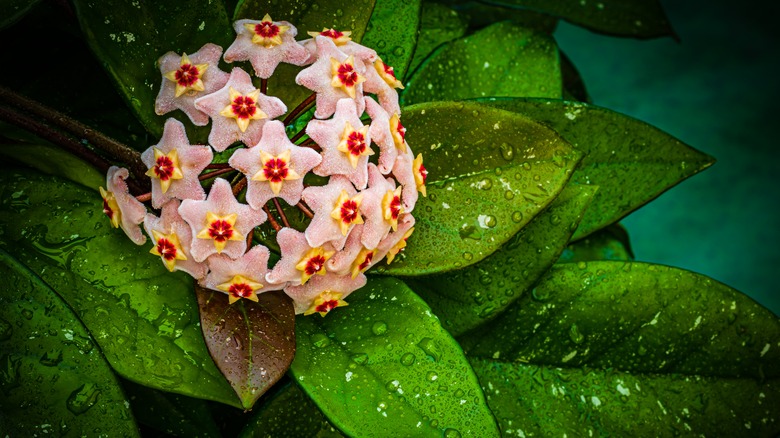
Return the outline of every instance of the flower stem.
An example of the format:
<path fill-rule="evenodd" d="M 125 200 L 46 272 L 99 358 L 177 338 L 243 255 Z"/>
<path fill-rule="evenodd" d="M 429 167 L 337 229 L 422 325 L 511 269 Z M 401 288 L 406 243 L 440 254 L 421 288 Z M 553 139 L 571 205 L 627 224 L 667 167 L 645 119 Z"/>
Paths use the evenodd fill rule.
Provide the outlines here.
<path fill-rule="evenodd" d="M 313 93 L 308 97 L 289 113 L 287 117 L 283 120 L 283 124 L 286 126 L 290 124 L 294 120 L 302 113 L 309 109 L 313 105 L 316 98 L 316 93 Z"/>
<path fill-rule="evenodd" d="M 309 218 L 313 218 L 313 214 L 309 208 L 308 208 L 302 201 L 295 205 L 298 208 Z"/>
<path fill-rule="evenodd" d="M 306 128 L 302 129 L 298 132 L 291 138 L 291 142 L 296 143 L 305 133 L 305 129 Z"/>
<path fill-rule="evenodd" d="M 261 79 L 261 85 L 260 90 L 262 94 L 267 95 L 267 79 Z"/>
<path fill-rule="evenodd" d="M 233 192 L 234 196 L 238 196 L 239 193 L 246 187 L 247 183 L 247 178 L 243 176 L 233 188 Z"/>
<path fill-rule="evenodd" d="M 298 146 L 311 148 L 312 149 L 316 151 L 321 151 L 322 149 L 321 148 L 314 140 L 310 139 L 306 139 L 305 141 L 299 144 L 298 145 Z"/>
<path fill-rule="evenodd" d="M 285 214 L 284 213 L 280 204 L 277 198 L 273 198 L 273 201 L 277 211 L 278 212 L 285 227 L 290 227 L 290 225 Z"/>
<path fill-rule="evenodd" d="M 140 202 L 147 202 L 151 200 L 151 192 L 148 192 L 141 195 L 136 196 L 135 198 Z"/>
<path fill-rule="evenodd" d="M 269 222 L 276 232 L 280 231 L 282 228 L 272 215 L 267 205 L 263 205 L 263 209 L 267 215 Z"/>
<path fill-rule="evenodd" d="M 225 163 L 213 163 L 206 166 L 206 169 L 224 169 L 232 167 L 229 164 Z"/>
<path fill-rule="evenodd" d="M 224 168 L 210 172 L 200 174 L 198 178 L 201 181 L 227 173 L 234 171 L 236 170 L 228 166 L 228 168 Z"/>

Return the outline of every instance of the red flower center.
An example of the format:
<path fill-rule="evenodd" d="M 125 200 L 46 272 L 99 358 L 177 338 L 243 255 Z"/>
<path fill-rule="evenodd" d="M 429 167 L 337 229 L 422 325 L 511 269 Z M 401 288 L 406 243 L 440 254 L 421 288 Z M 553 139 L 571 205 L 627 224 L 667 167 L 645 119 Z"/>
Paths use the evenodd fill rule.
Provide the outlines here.
<path fill-rule="evenodd" d="M 179 68 L 175 73 L 175 78 L 178 85 L 185 87 L 191 86 L 193 84 L 198 80 L 200 72 L 196 66 L 191 64 L 182 64 Z"/>
<path fill-rule="evenodd" d="M 421 164 L 418 170 L 422 178 L 423 182 L 423 184 L 426 182 L 428 174 L 428 172 L 424 166 L 424 165 Z"/>
<path fill-rule="evenodd" d="M 395 76 L 393 67 L 390 66 L 384 63 L 382 63 L 384 71 L 386 74 L 396 79 L 396 76 Z"/>
<path fill-rule="evenodd" d="M 306 275 L 311 276 L 315 274 L 320 271 L 323 267 L 326 261 L 325 257 L 321 255 L 316 256 L 312 257 L 308 260 L 304 271 Z"/>
<path fill-rule="evenodd" d="M 268 22 L 264 21 L 255 25 L 254 32 L 258 35 L 265 38 L 271 38 L 277 36 L 279 33 L 279 28 L 272 22 Z"/>
<path fill-rule="evenodd" d="M 373 251 L 366 253 L 364 260 L 360 263 L 358 267 L 360 271 L 364 270 L 369 266 L 372 261 L 374 255 Z"/>
<path fill-rule="evenodd" d="M 214 220 L 209 226 L 208 234 L 211 238 L 218 242 L 224 242 L 228 240 L 232 237 L 233 233 L 233 228 L 230 223 L 224 220 Z"/>
<path fill-rule="evenodd" d="M 343 36 L 343 32 L 334 29 L 330 29 L 321 32 L 320 35 L 323 36 L 329 37 L 333 39 L 337 39 Z"/>
<path fill-rule="evenodd" d="M 238 96 L 233 100 L 231 108 L 233 112 L 238 118 L 242 119 L 246 119 L 252 117 L 255 113 L 257 109 L 256 103 L 252 98 L 245 96 Z"/>
<path fill-rule="evenodd" d="M 107 200 L 104 197 L 103 202 L 103 212 L 107 215 L 109 219 L 113 219 L 114 213 L 114 212 L 109 205 Z"/>
<path fill-rule="evenodd" d="M 244 283 L 235 283 L 230 285 L 228 292 L 232 295 L 238 297 L 250 297 L 253 293 L 252 288 L 248 284 Z"/>
<path fill-rule="evenodd" d="M 265 162 L 263 169 L 264 175 L 266 179 L 270 181 L 275 183 L 283 181 L 287 178 L 289 170 L 285 161 L 279 158 L 274 158 Z"/>
<path fill-rule="evenodd" d="M 352 200 L 348 200 L 343 202 L 340 209 L 340 213 L 342 221 L 349 224 L 354 222 L 356 220 L 358 213 L 358 206 L 356 202 Z"/>
<path fill-rule="evenodd" d="M 405 140 L 405 137 L 406 129 L 401 123 L 399 119 L 396 130 L 397 132 L 400 136 L 402 140 Z"/>
<path fill-rule="evenodd" d="M 162 257 L 164 259 L 169 261 L 175 259 L 177 254 L 177 250 L 174 244 L 167 239 L 162 238 L 157 241 L 156 248 Z"/>
<path fill-rule="evenodd" d="M 169 179 L 172 175 L 175 169 L 173 161 L 167 156 L 160 156 L 156 161 L 154 168 L 154 172 L 161 181 L 165 181 Z"/>
<path fill-rule="evenodd" d="M 358 79 L 358 74 L 354 69 L 353 65 L 346 63 L 339 65 L 338 72 L 338 77 L 341 82 L 347 87 L 351 87 L 355 85 Z"/>
<path fill-rule="evenodd" d="M 347 148 L 352 155 L 358 156 L 362 154 L 366 149 L 366 145 L 364 135 L 357 131 L 353 131 L 348 135 L 347 142 Z"/>
<path fill-rule="evenodd" d="M 390 203 L 389 208 L 393 219 L 398 219 L 399 216 L 401 211 L 401 200 L 399 196 L 394 196 Z"/>
<path fill-rule="evenodd" d="M 335 308 L 338 307 L 338 301 L 336 300 L 330 300 L 324 302 L 316 307 L 316 311 L 320 313 L 326 313 Z"/>

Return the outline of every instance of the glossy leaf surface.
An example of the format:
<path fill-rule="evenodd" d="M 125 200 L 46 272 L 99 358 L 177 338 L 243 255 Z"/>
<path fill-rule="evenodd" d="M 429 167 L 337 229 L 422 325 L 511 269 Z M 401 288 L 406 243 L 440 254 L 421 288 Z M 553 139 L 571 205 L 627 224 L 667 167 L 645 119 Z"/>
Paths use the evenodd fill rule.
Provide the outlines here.
<path fill-rule="evenodd" d="M 0 145 L 0 155 L 12 161 L 17 161 L 47 174 L 61 177 L 70 180 L 90 189 L 106 185 L 106 177 L 86 162 L 63 150 L 52 145 L 38 144 L 17 143 Z"/>
<path fill-rule="evenodd" d="M 458 336 L 492 319 L 526 292 L 552 265 L 564 249 L 596 190 L 593 186 L 572 185 L 566 187 L 554 201 L 497 251 L 484 260 L 474 265 L 451 273 L 408 279 L 409 286 L 429 304 L 434 312 L 442 321 L 442 325 L 454 336 Z"/>
<path fill-rule="evenodd" d="M 469 20 L 469 28 L 472 32 L 501 21 L 510 20 L 521 26 L 538 30 L 544 33 L 551 34 L 557 28 L 558 19 L 549 15 L 529 10 L 520 9 L 511 7 L 505 7 L 474 0 L 465 1 L 461 0 L 445 0 L 440 2 L 454 8 L 459 12 L 467 16 Z"/>
<path fill-rule="evenodd" d="M 412 149 L 423 154 L 423 163 L 428 171 L 427 198 L 420 197 L 413 212 L 416 220 L 415 230 L 403 252 L 404 257 L 390 265 L 378 264 L 378 272 L 397 275 L 419 275 L 447 271 L 467 266 L 487 257 L 513 236 L 556 197 L 568 180 L 580 157 L 555 133 L 542 125 L 515 114 L 472 103 L 439 102 L 418 105 L 404 109 L 404 123 L 407 127 L 406 138 Z"/>
<path fill-rule="evenodd" d="M 630 245 L 628 233 L 622 225 L 618 224 L 613 224 L 567 246 L 561 255 L 557 263 L 576 263 L 582 261 L 600 261 L 598 260 L 611 261 L 620 260 L 629 261 L 633 260 L 634 256 Z"/>
<path fill-rule="evenodd" d="M 242 299 L 230 305 L 226 294 L 195 286 L 203 335 L 212 357 L 237 394 L 244 409 L 251 409 L 259 397 L 263 394 L 286 373 L 295 354 L 295 334 L 294 311 L 291 299 L 281 292 L 270 292 L 258 294 L 258 303 Z"/>
<path fill-rule="evenodd" d="M 81 28 L 90 46 L 118 87 L 120 93 L 147 130 L 159 137 L 166 117 L 155 115 L 154 104 L 162 79 L 161 73 L 156 65 L 157 59 L 168 51 L 192 53 L 208 42 L 227 48 L 235 37 L 222 1 L 192 0 L 185 2 L 106 0 L 73 0 Z M 187 119 L 178 110 L 174 115 L 181 120 Z"/>
<path fill-rule="evenodd" d="M 498 99 L 479 101 L 485 104 L 519 113 L 548 125 L 584 154 L 582 162 L 572 177 L 574 183 L 599 185 L 600 189 L 573 238 L 578 239 L 619 220 L 683 180 L 705 169 L 715 163 L 713 158 L 696 150 L 657 128 L 622 114 L 598 107 L 582 103 L 540 99 Z"/>
<path fill-rule="evenodd" d="M 114 370 L 124 377 L 151 387 L 238 406 L 238 399 L 210 358 L 198 324 L 197 303 L 192 289 L 191 278 L 184 273 L 169 273 L 158 258 L 148 254 L 148 247 L 135 246 L 120 230 L 111 228 L 109 221 L 102 213 L 102 202 L 98 190 L 87 190 L 61 179 L 21 169 L 4 168 L 0 176 L 0 247 L 13 252 L 17 258 L 41 276 L 74 310 L 93 336 Z"/>
<path fill-rule="evenodd" d="M 468 24 L 467 17 L 462 16 L 456 11 L 441 4 L 426 1 L 422 3 L 419 36 L 414 54 L 409 70 L 411 74 L 437 47 L 444 43 L 451 41 L 464 35 Z"/>
<path fill-rule="evenodd" d="M 570 22 L 598 32 L 611 35 L 641 38 L 651 38 L 663 36 L 673 36 L 674 32 L 669 23 L 660 2 L 656 0 L 606 0 L 595 2 L 575 0 L 488 0 L 489 3 L 505 6 L 534 10 L 562 18 Z"/>
<path fill-rule="evenodd" d="M 441 47 L 414 73 L 401 97 L 404 105 L 432 101 L 447 101 L 494 96 L 515 97 L 537 97 L 560 98 L 562 87 L 560 68 L 557 47 L 550 36 L 509 22 L 501 22 L 490 26 L 473 34 L 451 42 Z"/>
<path fill-rule="evenodd" d="M 481 382 L 504 436 L 674 436 L 776 436 L 780 430 L 778 414 L 780 410 L 780 386 L 777 379 L 761 380 L 746 378 L 718 378 L 673 374 L 633 373 L 617 371 L 543 366 L 475 358 L 470 360 Z"/>
<path fill-rule="evenodd" d="M 530 294 L 522 297 L 500 317 L 461 339 L 461 344 L 470 356 L 563 367 L 611 369 L 638 373 L 672 373 L 731 378 L 780 378 L 780 322 L 772 313 L 741 293 L 701 275 L 675 268 L 634 262 L 603 261 L 556 265 L 540 282 Z"/>
<path fill-rule="evenodd" d="M 364 288 L 348 297 L 349 306 L 334 310 L 324 318 L 318 316 L 300 317 L 297 321 L 298 352 L 291 368 L 292 376 L 332 422 L 348 436 L 386 436 L 390 429 L 394 436 L 457 436 L 495 436 L 498 432 L 476 379 L 459 346 L 441 326 L 426 304 L 398 279 L 371 279 Z"/>
<path fill-rule="evenodd" d="M 0 250 L 0 273 L 5 284 L 0 294 L 0 403 L 0 429 L 5 436 L 39 436 L 47 434 L 61 436 L 73 431 L 80 433 L 87 431 L 115 436 L 138 436 L 128 403 L 111 369 L 90 335 L 69 307 L 35 274 L 4 250 Z"/>
<path fill-rule="evenodd" d="M 379 0 L 376 4 L 366 29 L 362 44 L 375 50 L 383 61 L 394 68 L 394 73 L 397 79 L 403 81 L 405 77 L 415 51 L 418 39 L 418 30 L 420 26 L 421 6 L 421 0 Z"/>

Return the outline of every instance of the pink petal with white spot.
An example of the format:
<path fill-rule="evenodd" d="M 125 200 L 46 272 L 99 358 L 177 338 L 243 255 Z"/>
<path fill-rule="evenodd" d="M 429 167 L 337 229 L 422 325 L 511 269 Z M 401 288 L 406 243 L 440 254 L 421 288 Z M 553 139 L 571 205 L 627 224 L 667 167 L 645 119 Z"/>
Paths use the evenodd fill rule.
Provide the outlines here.
<path fill-rule="evenodd" d="M 394 190 L 396 185 L 393 179 L 385 178 L 374 164 L 370 163 L 368 166 L 369 178 L 369 188 L 361 192 L 363 196 L 361 207 L 365 223 L 361 243 L 367 248 L 371 249 L 376 248 L 379 243 L 388 233 L 391 227 L 391 223 L 383 217 L 382 201 L 386 193 Z"/>
<path fill-rule="evenodd" d="M 154 208 L 158 209 L 170 199 L 191 199 L 200 200 L 205 199 L 205 193 L 198 179 L 199 174 L 212 162 L 213 154 L 209 146 L 194 145 L 190 144 L 186 134 L 184 125 L 176 119 L 170 118 L 165 122 L 163 135 L 158 144 L 151 147 L 142 153 L 141 158 L 145 165 L 150 169 L 156 165 L 154 147 L 167 154 L 176 149 L 178 157 L 179 167 L 183 175 L 182 179 L 172 180 L 166 192 L 163 193 L 160 179 L 152 177 L 152 204 Z"/>
<path fill-rule="evenodd" d="M 252 42 L 253 32 L 246 28 L 245 24 L 256 25 L 262 21 L 244 19 L 234 22 L 233 28 L 237 34 L 236 39 L 226 51 L 224 56 L 225 62 L 245 61 L 249 60 L 253 67 L 257 76 L 266 79 L 272 75 L 279 63 L 283 62 L 301 66 L 306 64 L 310 56 L 307 50 L 295 40 L 297 29 L 290 23 L 286 21 L 273 21 L 276 26 L 289 26 L 288 30 L 281 34 L 282 44 L 266 47 Z"/>
<path fill-rule="evenodd" d="M 309 244 L 304 234 L 294 229 L 285 227 L 280 230 L 277 234 L 277 242 L 280 248 L 281 258 L 266 276 L 267 281 L 273 283 L 280 283 L 287 282 L 291 285 L 301 285 L 302 272 L 295 267 L 309 251 L 313 249 Z M 322 248 L 326 251 L 334 251 L 330 245 L 326 245 Z M 320 276 L 315 274 L 312 278 Z"/>
<path fill-rule="evenodd" d="M 268 261 L 270 253 L 267 247 L 260 245 L 256 245 L 240 257 L 234 260 L 223 254 L 210 256 L 207 260 L 210 271 L 208 275 L 200 281 L 200 286 L 222 292 L 217 286 L 225 283 L 229 283 L 235 276 L 240 275 L 250 280 L 263 285 L 263 287 L 256 291 L 258 294 L 270 291 L 281 290 L 288 285 L 286 282 L 280 283 L 271 283 L 266 280 L 266 275 L 269 271 L 268 266 Z"/>
<path fill-rule="evenodd" d="M 350 199 L 358 193 L 346 177 L 336 175 L 331 177 L 327 185 L 305 188 L 302 194 L 302 198 L 315 214 L 305 232 L 306 238 L 311 247 L 317 247 L 329 242 L 336 250 L 340 250 L 344 247 L 347 237 L 342 234 L 339 221 L 331 216 L 341 192 L 345 190 Z"/>
<path fill-rule="evenodd" d="M 369 132 L 372 142 L 378 145 L 380 150 L 380 154 L 378 162 L 378 168 L 385 175 L 390 173 L 395 162 L 398 152 L 390 128 L 390 114 L 375 101 L 369 97 L 365 97 L 366 111 L 371 118 L 371 122 Z"/>
<path fill-rule="evenodd" d="M 120 226 L 125 233 L 132 241 L 138 245 L 142 245 L 147 241 L 141 230 L 140 225 L 144 220 L 147 211 L 145 206 L 129 193 L 129 189 L 125 180 L 129 177 L 129 171 L 124 168 L 120 168 L 116 166 L 111 166 L 107 173 L 107 190 L 113 193 L 120 211 Z"/>
<path fill-rule="evenodd" d="M 177 260 L 175 264 L 175 270 L 180 270 L 189 274 L 196 279 L 200 279 L 206 276 L 208 269 L 207 264 L 195 261 L 190 252 L 192 237 L 192 233 L 190 227 L 181 217 L 178 212 L 180 201 L 176 200 L 171 200 L 162 207 L 161 215 L 159 218 L 152 214 L 147 214 L 144 223 L 144 227 L 147 233 L 152 239 L 155 246 L 153 230 L 166 235 L 174 234 L 178 237 L 180 245 L 187 260 Z"/>
<path fill-rule="evenodd" d="M 235 213 L 238 217 L 233 227 L 243 238 L 239 240 L 228 240 L 222 252 L 231 258 L 235 259 L 241 256 L 247 249 L 246 237 L 253 228 L 265 222 L 267 215 L 261 210 L 256 210 L 247 205 L 239 203 L 234 196 L 229 182 L 221 178 L 217 178 L 213 184 L 206 201 L 184 200 L 179 208 L 179 213 L 190 226 L 193 236 L 197 236 L 200 232 L 208 227 L 207 219 L 207 212 L 223 217 Z M 193 237 L 191 252 L 196 261 L 203 261 L 209 256 L 218 252 L 213 239 Z"/>
<path fill-rule="evenodd" d="M 342 99 L 338 101 L 336 110 L 332 119 L 324 120 L 311 119 L 306 128 L 306 132 L 313 141 L 319 145 L 322 150 L 322 163 L 313 169 L 314 173 L 321 176 L 343 175 L 349 178 L 356 188 L 361 189 L 365 188 L 368 180 L 368 174 L 367 170 L 368 156 L 364 154 L 358 158 L 357 166 L 353 167 L 346 153 L 338 150 L 338 146 L 341 141 L 347 122 L 351 125 L 354 130 L 360 130 L 364 126 L 360 120 L 355 103 L 352 99 Z M 370 148 L 371 138 L 369 132 L 365 139 L 366 146 Z"/>
<path fill-rule="evenodd" d="M 228 80 L 229 74 L 217 68 L 223 49 L 215 44 L 207 43 L 196 52 L 188 55 L 192 64 L 208 64 L 208 67 L 201 77 L 205 90 L 201 91 L 191 90 L 175 98 L 176 83 L 163 76 L 161 87 L 155 102 L 155 113 L 161 116 L 176 109 L 182 110 L 196 126 L 204 126 L 208 124 L 209 116 L 196 108 L 194 102 L 198 98 L 209 94 L 223 87 Z M 182 56 L 173 52 L 169 52 L 159 58 L 158 62 L 162 75 L 179 69 Z"/>
<path fill-rule="evenodd" d="M 257 145 L 247 149 L 239 149 L 231 156 L 229 163 L 232 167 L 245 174 L 248 182 L 246 199 L 250 206 L 256 209 L 261 209 L 267 201 L 278 196 L 291 205 L 297 204 L 300 200 L 303 189 L 303 176 L 322 161 L 320 154 L 310 148 L 298 146 L 290 142 L 286 134 L 284 125 L 279 121 L 269 121 L 263 128 L 262 138 Z M 276 157 L 288 150 L 290 151 L 290 166 L 300 178 L 284 180 L 279 195 L 274 194 L 270 181 L 259 181 L 251 179 L 258 173 L 263 170 L 261 151 Z"/>
<path fill-rule="evenodd" d="M 366 285 L 367 279 L 364 274 L 360 274 L 353 280 L 350 275 L 337 275 L 329 273 L 323 276 L 316 276 L 311 278 L 305 285 L 297 286 L 289 286 L 285 288 L 285 293 L 293 299 L 296 314 L 301 314 L 307 311 L 312 305 L 314 300 L 325 290 L 341 294 L 341 299 L 344 299 L 353 292 Z"/>
<path fill-rule="evenodd" d="M 217 151 L 223 151 L 236 141 L 240 141 L 249 146 L 255 145 L 260 141 L 262 134 L 262 128 L 265 123 L 287 112 L 287 108 L 279 98 L 267 96 L 261 93 L 256 104 L 259 109 L 266 114 L 267 118 L 256 120 L 251 120 L 246 130 L 242 132 L 235 118 L 226 117 L 220 114 L 231 102 L 229 91 L 231 87 L 242 95 L 246 95 L 256 90 L 248 73 L 239 68 L 234 68 L 227 83 L 219 90 L 207 96 L 201 97 L 195 101 L 196 108 L 208 114 L 212 120 L 212 127 L 209 137 L 209 143 Z"/>
<path fill-rule="evenodd" d="M 411 149 L 407 147 L 407 152 L 403 154 L 399 154 L 396 159 L 392 172 L 396 180 L 403 186 L 402 193 L 402 198 L 404 206 L 404 211 L 408 213 L 412 212 L 419 196 L 417 187 L 413 171 L 413 165 L 414 157 Z"/>
<path fill-rule="evenodd" d="M 365 74 L 366 80 L 363 85 L 363 92 L 376 94 L 382 107 L 390 114 L 401 114 L 398 98 L 398 94 L 395 88 L 390 86 L 384 79 L 382 79 L 372 63 L 366 63 L 365 68 L 366 72 Z"/>

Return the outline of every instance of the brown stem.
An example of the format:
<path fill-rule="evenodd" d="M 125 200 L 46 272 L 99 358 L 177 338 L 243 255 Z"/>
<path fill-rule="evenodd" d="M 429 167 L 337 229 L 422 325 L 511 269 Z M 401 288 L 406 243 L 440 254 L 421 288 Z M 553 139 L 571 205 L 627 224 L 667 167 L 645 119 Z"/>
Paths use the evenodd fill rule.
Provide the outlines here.
<path fill-rule="evenodd" d="M 233 192 L 234 196 L 238 196 L 239 193 L 246 187 L 247 183 L 247 179 L 244 177 L 240 179 L 240 180 L 233 188 Z"/>
<path fill-rule="evenodd" d="M 306 133 L 304 129 L 306 128 L 302 129 L 298 132 L 291 138 L 291 142 L 295 143 L 296 142 Z"/>
<path fill-rule="evenodd" d="M 254 234 L 254 228 L 252 228 L 249 232 L 247 236 L 246 242 L 247 244 L 247 249 L 249 249 L 253 246 L 252 245 Z"/>
<path fill-rule="evenodd" d="M 309 209 L 302 201 L 295 205 L 298 208 L 310 219 L 314 216 L 310 209 Z"/>
<path fill-rule="evenodd" d="M 206 166 L 206 169 L 224 169 L 232 167 L 229 164 L 225 163 L 213 163 Z"/>
<path fill-rule="evenodd" d="M 276 232 L 280 231 L 282 228 L 272 215 L 267 205 L 263 205 L 263 209 L 267 215 L 269 222 Z"/>
<path fill-rule="evenodd" d="M 146 202 L 150 200 L 151 200 L 151 192 L 148 192 L 141 195 L 136 196 L 135 198 L 140 202 Z"/>
<path fill-rule="evenodd" d="M 280 204 L 277 198 L 273 198 L 273 201 L 277 211 L 278 212 L 285 227 L 290 227 L 290 225 L 285 214 L 284 213 Z"/>
<path fill-rule="evenodd" d="M 79 138 L 85 139 L 97 148 L 107 153 L 113 158 L 126 164 L 131 172 L 136 178 L 139 185 L 144 185 L 148 192 L 150 184 L 144 176 L 147 168 L 141 160 L 140 153 L 118 141 L 105 135 L 66 115 L 49 107 L 15 92 L 7 88 L 0 86 L 0 99 L 5 101 L 44 120 L 44 121 L 68 132 Z"/>
<path fill-rule="evenodd" d="M 322 150 L 320 146 L 317 143 L 310 139 L 306 140 L 297 146 L 312 148 L 311 149 L 318 151 L 318 152 Z"/>
<path fill-rule="evenodd" d="M 267 94 L 267 79 L 261 79 L 261 85 L 260 90 L 263 95 Z"/>
<path fill-rule="evenodd" d="M 292 122 L 296 117 L 310 108 L 313 104 L 316 98 L 316 93 L 312 93 L 311 95 L 307 97 L 304 101 L 291 111 L 285 119 L 283 120 L 283 124 L 286 126 Z"/>
<path fill-rule="evenodd" d="M 203 173 L 199 175 L 198 179 L 201 181 L 214 177 L 227 173 L 234 171 L 235 171 L 235 169 L 228 167 L 230 168 L 225 168 L 206 173 Z"/>

